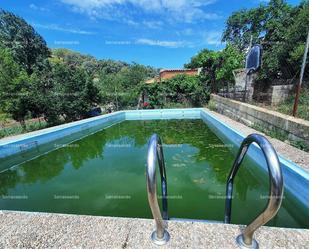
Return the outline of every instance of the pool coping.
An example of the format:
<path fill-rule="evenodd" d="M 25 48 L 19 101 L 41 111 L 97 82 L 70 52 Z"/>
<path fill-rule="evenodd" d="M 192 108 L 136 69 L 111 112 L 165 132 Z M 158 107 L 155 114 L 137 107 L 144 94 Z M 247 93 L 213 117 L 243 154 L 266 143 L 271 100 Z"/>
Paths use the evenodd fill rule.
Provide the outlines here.
<path fill-rule="evenodd" d="M 0 242 L 0 248 L 112 248 L 116 249 L 141 248 L 165 248 L 232 248 L 238 248 L 235 240 L 245 226 L 240 225 L 179 221 L 167 221 L 167 229 L 171 237 L 169 242 L 165 245 L 160 247 L 152 243 L 150 239 L 151 234 L 155 228 L 154 221 L 149 219 L 125 218 L 79 215 L 22 212 L 10 211 L 0 211 L 0 225 L 1 229 Z M 261 249 L 266 248 L 294 248 L 296 249 L 307 248 L 309 241 L 309 229 L 296 229 L 267 227 L 261 226 L 254 235 Z"/>

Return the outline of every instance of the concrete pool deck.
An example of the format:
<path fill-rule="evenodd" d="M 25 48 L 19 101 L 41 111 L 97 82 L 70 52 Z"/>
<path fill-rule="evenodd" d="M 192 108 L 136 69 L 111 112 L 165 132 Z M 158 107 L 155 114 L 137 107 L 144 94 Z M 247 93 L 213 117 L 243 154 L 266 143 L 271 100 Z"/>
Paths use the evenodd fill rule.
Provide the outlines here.
<path fill-rule="evenodd" d="M 172 221 L 168 221 L 168 230 L 171 236 L 170 241 L 164 246 L 158 246 L 153 244 L 150 239 L 150 236 L 155 227 L 153 220 L 130 218 L 98 217 L 94 216 L 53 214 L 24 212 L 4 211 L 0 211 L 0 227 L 1 231 L 0 242 L 0 248 L 114 248 L 112 249 L 136 248 L 238 248 L 235 239 L 240 232 L 243 226 L 212 223 Z M 303 229 L 288 229 L 268 227 L 262 227 L 255 232 L 255 237 L 261 248 L 298 248 L 296 249 L 308 248 L 309 242 L 309 230 Z"/>

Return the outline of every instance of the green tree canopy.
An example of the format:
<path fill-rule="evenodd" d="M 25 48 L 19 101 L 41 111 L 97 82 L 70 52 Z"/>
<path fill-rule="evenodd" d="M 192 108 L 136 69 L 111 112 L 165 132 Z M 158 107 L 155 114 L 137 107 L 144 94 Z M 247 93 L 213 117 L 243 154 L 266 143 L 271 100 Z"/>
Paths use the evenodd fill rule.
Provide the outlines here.
<path fill-rule="evenodd" d="M 6 113 L 11 114 L 14 119 L 24 124 L 25 117 L 29 114 L 30 100 L 29 96 L 30 92 L 30 80 L 26 72 L 15 62 L 13 57 L 7 49 L 0 49 L 0 103 L 1 111 L 4 111 Z"/>
<path fill-rule="evenodd" d="M 65 121 L 72 121 L 87 117 L 87 113 L 96 105 L 100 102 L 100 98 L 98 89 L 94 85 L 92 80 L 83 68 L 65 64 L 64 62 L 57 60 L 51 60 L 52 68 L 52 75 L 53 85 L 51 91 L 49 91 L 49 97 L 53 101 L 49 103 L 46 109 L 46 118 L 51 122 L 55 122 L 59 116 L 63 117 Z"/>
<path fill-rule="evenodd" d="M 192 76 L 184 74 L 181 74 L 160 83 L 142 84 L 140 88 L 142 92 L 147 95 L 149 103 L 151 108 L 161 108 L 165 106 L 176 106 L 199 107 L 206 103 L 209 98 L 209 92 L 202 82 L 200 76 Z"/>
<path fill-rule="evenodd" d="M 237 47 L 243 51 L 249 47 L 251 34 L 253 38 L 253 43 L 260 43 L 263 47 L 263 65 L 259 74 L 259 81 L 268 82 L 278 78 L 287 79 L 291 79 L 298 75 L 303 54 L 309 25 L 309 5 L 308 1 L 302 1 L 299 5 L 294 7 L 288 4 L 283 0 L 270 0 L 268 4 L 247 10 L 246 9 L 235 12 L 228 18 L 222 41 L 227 42 Z M 309 68 L 306 74 L 309 75 Z"/>
<path fill-rule="evenodd" d="M 44 39 L 35 31 L 33 27 L 28 24 L 25 20 L 9 12 L 0 9 L 0 45 L 5 48 L 9 49 L 15 60 L 18 64 L 24 68 L 29 75 L 32 73 L 35 67 L 42 67 L 45 62 L 46 64 L 46 59 L 50 56 L 50 52 L 48 48 Z"/>
<path fill-rule="evenodd" d="M 101 71 L 100 75 L 99 80 L 96 84 L 100 90 L 102 96 L 103 102 L 106 105 L 111 104 L 117 108 L 115 109 L 129 109 L 136 108 L 138 102 L 138 98 L 140 94 L 140 85 L 149 77 L 154 77 L 157 71 L 153 68 L 144 66 L 136 63 L 128 64 L 123 64 L 120 62 L 104 61 L 100 61 L 104 66 Z"/>
<path fill-rule="evenodd" d="M 234 46 L 230 45 L 227 45 L 226 48 L 221 51 L 213 51 L 208 49 L 204 49 L 197 54 L 196 56 L 192 57 L 189 63 L 184 65 L 187 68 L 202 68 L 201 78 L 205 85 L 207 87 L 211 89 L 211 92 L 217 92 L 219 87 L 221 87 L 224 85 L 234 83 L 233 70 L 244 67 L 244 53 L 242 52 Z"/>

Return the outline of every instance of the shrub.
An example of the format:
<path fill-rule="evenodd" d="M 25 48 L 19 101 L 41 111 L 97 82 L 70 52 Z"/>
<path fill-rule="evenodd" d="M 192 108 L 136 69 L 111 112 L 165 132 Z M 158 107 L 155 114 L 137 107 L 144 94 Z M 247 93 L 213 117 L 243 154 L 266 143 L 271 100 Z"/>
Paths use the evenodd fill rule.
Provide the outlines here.
<path fill-rule="evenodd" d="M 206 103 L 209 99 L 209 93 L 203 85 L 199 77 L 197 76 L 191 76 L 183 74 L 174 77 L 168 80 L 158 83 L 150 84 L 146 84 L 142 85 L 141 89 L 148 97 L 148 101 L 151 107 L 153 108 L 174 107 L 172 106 L 183 107 L 199 107 Z"/>

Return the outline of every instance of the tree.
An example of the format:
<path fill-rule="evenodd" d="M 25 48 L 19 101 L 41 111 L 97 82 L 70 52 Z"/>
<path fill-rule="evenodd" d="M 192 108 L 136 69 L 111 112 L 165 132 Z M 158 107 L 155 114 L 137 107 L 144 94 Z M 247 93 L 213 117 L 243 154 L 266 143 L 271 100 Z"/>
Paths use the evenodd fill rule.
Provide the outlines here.
<path fill-rule="evenodd" d="M 289 62 L 294 65 L 300 65 L 302 61 L 303 56 L 305 49 L 305 44 L 307 32 L 309 32 L 309 2 L 304 1 L 298 6 L 294 9 L 293 20 L 292 24 L 289 27 L 286 33 L 287 41 L 285 45 L 287 50 L 289 54 Z M 307 72 L 309 72 L 309 68 L 307 66 Z"/>
<path fill-rule="evenodd" d="M 248 10 L 242 10 L 234 13 L 228 18 L 222 40 L 236 46 L 244 51 L 248 48 L 251 35 L 253 36 L 253 43 L 260 43 L 263 47 L 263 64 L 258 76 L 258 82 L 269 84 L 275 79 L 291 79 L 298 75 L 302 56 L 304 52 L 304 47 L 309 24 L 309 3 L 305 1 L 299 5 L 294 7 L 288 4 L 283 0 L 272 0 L 266 5 L 260 5 L 259 7 Z"/>
<path fill-rule="evenodd" d="M 156 70 L 150 67 L 146 67 L 142 65 L 135 63 L 127 65 L 123 64 L 119 62 L 105 61 L 100 61 L 104 66 L 101 71 L 100 75 L 99 80 L 96 85 L 99 87 L 102 98 L 104 100 L 103 104 L 107 105 L 111 105 L 115 106 L 117 110 L 120 109 L 127 109 L 136 108 L 138 102 L 138 98 L 140 93 L 140 84 L 144 82 L 147 78 L 155 75 Z"/>
<path fill-rule="evenodd" d="M 225 31 L 223 32 L 223 36 L 222 41 L 232 44 L 238 47 L 242 51 L 246 49 L 250 43 L 251 35 L 253 36 L 254 40 L 257 40 L 260 36 L 263 30 L 264 25 L 266 17 L 266 10 L 265 6 L 261 6 L 254 9 L 247 10 L 245 9 L 235 12 L 227 19 Z"/>
<path fill-rule="evenodd" d="M 208 100 L 209 94 L 205 87 L 204 88 L 199 76 L 191 76 L 184 74 L 179 74 L 163 83 L 161 84 L 165 84 L 165 88 L 171 99 L 175 103 L 188 103 L 193 106 L 200 106 Z"/>
<path fill-rule="evenodd" d="M 218 88 L 216 82 L 216 71 L 220 64 L 221 59 L 221 55 L 220 51 L 214 51 L 206 49 L 204 49 L 201 51 L 195 56 L 191 58 L 191 62 L 185 65 L 186 68 L 196 68 L 201 67 L 202 69 L 202 77 L 204 78 L 204 82 L 206 82 L 206 84 L 210 85 L 211 91 L 212 93 L 217 92 Z"/>
<path fill-rule="evenodd" d="M 234 46 L 228 44 L 225 49 L 221 51 L 215 51 L 204 49 L 195 56 L 191 58 L 191 62 L 185 65 L 186 68 L 196 68 L 201 67 L 202 69 L 201 76 L 202 80 L 205 84 L 205 87 L 210 88 L 212 93 L 216 93 L 219 88 L 229 83 L 234 83 L 233 70 L 243 67 L 244 61 L 244 54 L 238 49 Z"/>
<path fill-rule="evenodd" d="M 20 122 L 24 125 L 25 118 L 29 113 L 30 108 L 29 88 L 30 84 L 30 80 L 26 72 L 14 61 L 13 57 L 7 49 L 2 48 L 0 51 L 0 109 L 6 113 L 10 114 L 16 120 Z"/>
<path fill-rule="evenodd" d="M 229 86 L 229 84 L 234 85 L 235 81 L 233 70 L 238 69 L 243 67 L 245 62 L 245 58 L 244 53 L 234 46 L 229 44 L 226 48 L 222 50 L 220 57 L 221 57 L 220 61 L 220 65 L 218 67 L 216 71 L 216 77 L 217 81 L 221 83 L 222 86 L 226 85 Z"/>
<path fill-rule="evenodd" d="M 49 50 L 44 39 L 23 19 L 9 12 L 0 9 L 0 45 L 8 49 L 11 53 L 16 62 L 30 75 L 33 71 L 35 67 L 41 68 L 46 61 L 50 54 Z"/>
<path fill-rule="evenodd" d="M 245 9 L 235 12 L 227 19 L 226 23 L 226 27 L 223 33 L 222 41 L 237 46 L 240 50 L 244 50 L 249 47 L 250 42 L 252 37 L 254 43 L 259 43 L 263 41 L 268 46 L 272 46 L 271 42 L 276 42 L 282 39 L 282 35 L 286 30 L 286 28 L 291 20 L 290 15 L 291 11 L 291 7 L 283 0 L 270 0 L 268 5 L 260 5 L 259 7 L 250 9 L 249 10 Z"/>
<path fill-rule="evenodd" d="M 94 85 L 92 80 L 83 68 L 65 64 L 64 62 L 57 60 L 51 60 L 52 66 L 52 71 L 53 87 L 50 93 L 53 100 L 49 105 L 46 112 L 46 119 L 53 123 L 57 117 L 62 116 L 66 122 L 73 121 L 87 117 L 89 110 L 100 102 L 99 90 Z"/>
<path fill-rule="evenodd" d="M 174 77 L 165 81 L 160 83 L 146 84 L 141 85 L 141 91 L 147 94 L 149 103 L 151 108 L 161 108 L 165 106 L 171 106 L 180 104 L 188 106 L 199 107 L 208 101 L 209 97 L 209 92 L 204 86 L 199 76 L 193 76 L 182 74 Z"/>

